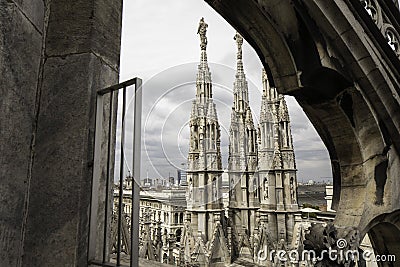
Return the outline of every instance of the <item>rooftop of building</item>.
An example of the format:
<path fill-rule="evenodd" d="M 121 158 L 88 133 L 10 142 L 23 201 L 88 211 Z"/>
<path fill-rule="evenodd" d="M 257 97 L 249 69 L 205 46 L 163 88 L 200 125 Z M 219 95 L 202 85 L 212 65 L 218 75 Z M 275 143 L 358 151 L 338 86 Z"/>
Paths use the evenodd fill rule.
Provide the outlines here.
<path fill-rule="evenodd" d="M 158 201 L 177 206 L 182 206 L 186 207 L 186 190 L 181 188 L 178 188 L 174 189 L 167 189 L 160 191 L 141 191 L 140 194 L 140 199 L 143 200 L 149 200 Z"/>

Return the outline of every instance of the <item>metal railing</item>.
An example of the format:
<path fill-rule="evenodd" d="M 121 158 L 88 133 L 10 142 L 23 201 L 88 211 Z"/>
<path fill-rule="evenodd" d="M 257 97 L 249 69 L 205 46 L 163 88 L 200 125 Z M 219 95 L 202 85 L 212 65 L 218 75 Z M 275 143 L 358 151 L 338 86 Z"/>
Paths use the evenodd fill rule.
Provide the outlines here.
<path fill-rule="evenodd" d="M 142 93 L 142 81 L 138 77 L 118 84 L 108 87 L 97 92 L 96 105 L 96 121 L 94 151 L 93 175 L 92 184 L 89 237 L 88 266 L 127 266 L 138 266 L 139 256 L 139 199 L 140 189 L 139 185 L 140 175 L 141 133 Z M 125 164 L 127 160 L 125 150 L 126 127 L 133 127 L 133 152 L 132 165 L 133 169 L 132 190 L 132 206 L 130 218 L 132 218 L 128 231 L 123 209 L 123 188 Z M 114 155 L 118 144 L 120 148 L 119 164 L 118 207 L 117 212 L 113 212 L 113 193 L 115 160 Z M 127 110 L 127 92 L 129 87 L 134 87 L 133 123 L 128 121 Z M 123 265 L 121 258 L 123 243 L 129 240 L 129 263 L 125 260 Z M 116 136 L 118 125 L 121 132 L 119 140 Z M 118 103 L 117 97 L 122 93 L 122 103 Z M 113 225 L 116 234 L 111 234 Z M 117 240 L 112 240 L 115 235 Z M 117 115 L 120 108 L 120 116 Z M 113 224 L 114 218 L 117 224 Z M 125 235 L 129 232 L 129 238 Z"/>

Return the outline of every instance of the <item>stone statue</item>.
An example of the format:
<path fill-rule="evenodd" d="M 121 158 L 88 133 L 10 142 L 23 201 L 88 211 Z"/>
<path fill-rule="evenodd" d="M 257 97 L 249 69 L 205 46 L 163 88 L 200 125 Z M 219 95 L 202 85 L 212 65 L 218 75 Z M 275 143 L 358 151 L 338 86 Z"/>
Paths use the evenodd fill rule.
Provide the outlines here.
<path fill-rule="evenodd" d="M 212 191 L 213 197 L 212 201 L 216 201 L 218 196 L 216 180 L 213 180 L 212 183 Z"/>
<path fill-rule="evenodd" d="M 250 130 L 248 133 L 247 140 L 248 144 L 247 145 L 248 149 L 251 153 L 252 150 L 251 148 L 252 146 L 252 135 Z"/>
<path fill-rule="evenodd" d="M 267 200 L 269 196 L 267 195 L 269 195 L 268 190 L 268 180 L 265 176 L 264 181 L 264 200 Z"/>
<path fill-rule="evenodd" d="M 242 50 L 243 40 L 242 36 L 238 33 L 236 32 L 235 36 L 234 37 L 234 41 L 235 39 L 238 47 L 237 58 L 238 59 L 242 59 Z"/>
<path fill-rule="evenodd" d="M 192 180 L 190 177 L 189 184 L 189 189 L 188 200 L 191 200 L 192 199 L 193 187 Z"/>
<path fill-rule="evenodd" d="M 290 191 L 292 204 L 296 204 L 296 195 L 294 183 L 294 179 L 292 176 L 290 179 Z"/>
<path fill-rule="evenodd" d="M 235 201 L 236 201 L 236 197 L 235 186 L 234 179 L 231 179 L 231 192 L 232 200 Z"/>
<path fill-rule="evenodd" d="M 199 23 L 198 32 L 196 33 L 200 35 L 200 39 L 201 43 L 200 46 L 202 50 L 205 50 L 207 46 L 207 39 L 206 35 L 208 24 L 206 23 L 205 22 L 203 17 L 202 17 Z"/>

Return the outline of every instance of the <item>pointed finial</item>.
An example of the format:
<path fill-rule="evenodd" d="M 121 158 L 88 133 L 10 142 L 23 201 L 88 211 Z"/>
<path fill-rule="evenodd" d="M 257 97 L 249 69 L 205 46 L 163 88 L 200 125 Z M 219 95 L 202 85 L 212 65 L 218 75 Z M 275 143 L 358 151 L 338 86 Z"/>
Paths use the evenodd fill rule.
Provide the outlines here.
<path fill-rule="evenodd" d="M 242 52 L 243 38 L 237 31 L 234 37 L 235 42 L 236 41 L 238 47 L 237 58 L 238 59 L 242 59 Z"/>
<path fill-rule="evenodd" d="M 265 84 L 265 88 L 269 88 L 270 87 L 269 83 L 268 76 L 264 68 L 262 70 L 262 75 L 263 81 Z"/>
<path fill-rule="evenodd" d="M 272 97 L 271 94 L 270 90 L 271 90 L 270 84 L 268 78 L 268 76 L 264 68 L 262 70 L 263 91 L 263 96 L 264 96 L 270 99 Z"/>
<path fill-rule="evenodd" d="M 200 46 L 202 50 L 206 50 L 207 44 L 207 39 L 206 34 L 208 25 L 209 24 L 205 23 L 203 16 L 200 20 L 197 34 L 201 35 L 200 36 L 200 42 L 201 40 Z"/>
<path fill-rule="evenodd" d="M 279 95 L 280 100 L 279 107 L 279 119 L 280 121 L 284 121 L 288 122 L 290 121 L 288 109 L 285 99 L 283 95 Z"/>
<path fill-rule="evenodd" d="M 268 77 L 266 72 L 264 68 L 262 68 L 262 73 L 263 79 L 268 80 Z"/>

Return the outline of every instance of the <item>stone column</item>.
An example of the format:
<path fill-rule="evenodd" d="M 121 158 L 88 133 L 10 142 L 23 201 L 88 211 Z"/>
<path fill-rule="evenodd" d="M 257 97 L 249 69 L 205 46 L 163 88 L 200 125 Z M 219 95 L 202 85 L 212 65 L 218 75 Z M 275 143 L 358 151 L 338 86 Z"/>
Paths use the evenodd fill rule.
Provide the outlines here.
<path fill-rule="evenodd" d="M 23 249 L 24 235 L 26 228 L 26 215 L 29 196 L 31 165 L 33 154 L 32 148 L 34 137 L 33 133 L 37 123 L 35 113 L 38 108 L 37 102 L 43 38 L 44 16 L 44 5 L 42 0 L 9 0 L 0 2 L 0 143 L 0 164 L 1 168 L 0 175 L 0 266 L 19 266 Z"/>
<path fill-rule="evenodd" d="M 26 203 L 27 207 L 22 266 L 87 266 L 88 230 L 93 157 L 95 101 L 96 91 L 100 89 L 118 82 L 122 1 L 118 0 L 77 0 L 73 1 L 51 1 L 44 20 L 49 22 L 45 29 L 43 64 L 41 66 L 42 72 L 39 76 L 38 89 L 36 101 L 38 108 L 34 116 L 36 127 L 33 131 L 34 135 L 34 146 L 32 147 L 31 172 L 28 176 L 29 190 L 29 197 Z M 20 122 L 26 125 L 31 123 L 25 120 Z"/>

